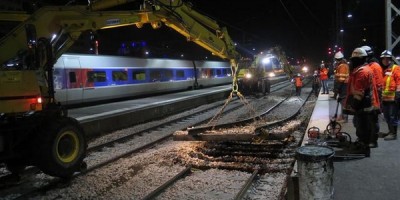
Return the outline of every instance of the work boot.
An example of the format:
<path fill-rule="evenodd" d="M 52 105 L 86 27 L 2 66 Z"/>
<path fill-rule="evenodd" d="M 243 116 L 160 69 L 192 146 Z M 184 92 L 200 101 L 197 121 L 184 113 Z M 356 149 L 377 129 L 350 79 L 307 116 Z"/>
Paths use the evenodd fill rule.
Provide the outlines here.
<path fill-rule="evenodd" d="M 378 134 L 372 134 L 370 137 L 370 141 L 368 145 L 370 148 L 377 148 L 378 146 L 378 141 L 377 143 L 378 138 Z"/>
<path fill-rule="evenodd" d="M 385 141 L 392 140 L 396 140 L 397 138 L 397 134 L 391 133 L 386 136 L 384 138 Z"/>
<path fill-rule="evenodd" d="M 376 141 L 372 141 L 374 142 L 370 142 L 368 145 L 369 148 L 377 148 L 378 146 L 378 142 Z"/>
<path fill-rule="evenodd" d="M 357 141 L 353 143 L 347 148 L 344 150 L 349 154 L 363 154 L 367 157 L 370 157 L 370 147 L 364 143 L 359 141 Z"/>
<path fill-rule="evenodd" d="M 390 132 L 386 133 L 382 132 L 378 132 L 378 137 L 380 138 L 384 138 L 390 134 Z"/>

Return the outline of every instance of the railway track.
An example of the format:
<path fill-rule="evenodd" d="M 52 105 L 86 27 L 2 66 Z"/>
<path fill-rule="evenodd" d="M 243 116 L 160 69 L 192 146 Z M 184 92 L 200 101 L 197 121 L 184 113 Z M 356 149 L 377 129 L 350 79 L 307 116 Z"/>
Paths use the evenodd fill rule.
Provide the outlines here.
<path fill-rule="evenodd" d="M 277 192 L 278 199 L 284 199 L 286 183 L 294 163 L 295 151 L 300 144 L 302 137 L 301 133 L 291 134 L 293 138 L 290 140 L 285 140 L 282 138 L 270 140 L 243 142 L 210 142 L 204 143 L 194 148 L 196 150 L 182 154 L 190 155 L 186 165 L 203 171 L 215 168 L 234 171 L 245 171 L 252 174 L 243 184 L 234 199 L 242 199 L 246 197 L 253 196 L 263 192 L 263 183 L 268 182 L 268 178 L 266 174 L 281 174 L 281 176 L 283 186 Z M 153 199 L 160 195 L 175 183 L 186 176 L 189 176 L 186 168 L 185 173 L 181 172 L 178 177 L 174 177 L 155 189 L 142 199 Z M 194 129 L 194 133 L 204 132 L 210 129 L 215 129 L 223 133 L 226 127 L 244 126 L 254 123 L 251 118 L 230 123 L 209 127 L 202 127 Z M 311 94 L 311 90 L 307 95 L 302 105 L 289 116 L 258 127 L 258 129 L 271 129 L 275 126 L 279 126 L 286 122 L 295 119 Z M 285 99 L 256 117 L 261 119 L 267 114 L 271 112 L 285 101 L 289 101 L 287 97 Z M 248 188 L 252 188 L 252 194 L 248 194 L 250 189 Z M 158 199 L 169 199 L 161 197 Z"/>
<path fill-rule="evenodd" d="M 136 153 L 142 150 L 168 140 L 171 136 L 173 132 L 170 127 L 174 127 L 174 129 L 182 129 L 188 127 L 187 121 L 193 121 L 193 118 L 197 119 L 196 123 L 192 122 L 191 126 L 195 126 L 201 124 L 210 119 L 211 113 L 215 113 L 215 108 L 221 105 L 218 105 L 213 108 L 209 108 L 208 115 L 206 111 L 200 111 L 187 116 L 172 120 L 169 122 L 161 123 L 151 128 L 141 130 L 125 136 L 104 143 L 91 146 L 89 150 L 88 160 L 90 160 L 92 152 L 95 156 L 93 157 L 99 157 L 102 151 L 109 155 L 108 149 L 112 147 L 119 149 L 127 149 L 121 147 L 120 144 L 128 141 L 127 146 L 135 146 L 129 142 L 133 138 L 138 137 L 142 137 L 145 135 L 156 135 L 156 132 L 163 132 L 164 134 L 156 139 L 151 142 L 146 142 L 146 144 L 137 146 L 124 151 L 123 153 L 118 153 L 119 156 L 110 156 L 112 157 L 105 156 L 106 158 L 99 161 L 96 159 L 88 162 L 88 169 L 76 174 L 73 178 L 84 175 L 90 172 L 114 162 L 120 159 Z M 69 183 L 71 180 L 66 181 L 50 177 L 48 181 L 40 187 L 36 187 L 29 190 L 25 187 L 24 189 L 25 193 L 18 195 L 13 195 L 13 191 L 17 191 L 19 189 L 9 189 L 0 191 L 1 196 L 9 194 L 10 199 L 24 199 L 31 196 L 48 191 Z M 237 101 L 233 101 L 229 108 L 226 112 L 237 109 L 240 105 Z M 209 117 L 200 121 L 202 115 L 206 115 Z M 165 129 L 171 130 L 168 133 Z M 178 125 L 182 124 L 183 128 Z M 157 130 L 158 129 L 164 129 L 164 130 Z"/>

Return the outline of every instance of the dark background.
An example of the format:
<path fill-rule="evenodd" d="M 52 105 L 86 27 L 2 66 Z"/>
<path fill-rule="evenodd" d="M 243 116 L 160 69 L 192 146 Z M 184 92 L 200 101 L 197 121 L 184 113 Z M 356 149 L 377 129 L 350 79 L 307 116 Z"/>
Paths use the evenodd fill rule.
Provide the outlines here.
<path fill-rule="evenodd" d="M 281 46 L 289 57 L 291 61 L 311 63 L 316 65 L 323 60 L 329 62 L 332 58 L 335 51 L 342 50 L 347 58 L 351 55 L 352 49 L 364 45 L 372 46 L 378 57 L 385 47 L 385 20 L 384 0 L 249 0 L 245 1 L 233 0 L 190 0 L 191 4 L 195 10 L 217 21 L 220 26 L 227 27 L 229 34 L 234 41 L 238 43 L 237 49 L 245 56 L 250 56 L 275 46 Z M 90 37 L 95 37 L 99 42 L 99 54 L 115 54 L 124 55 L 195 59 L 218 59 L 202 48 L 191 42 L 187 42 L 185 38 L 173 30 L 164 26 L 154 31 L 149 25 L 145 25 L 141 30 L 134 26 L 103 30 L 99 30 L 96 34 L 86 33 L 70 51 L 81 53 L 88 52 L 87 44 Z M 5 4 L 12 1 L 21 3 L 24 10 L 29 10 L 46 5 L 86 5 L 88 1 L 46 0 L 30 1 L 20 0 L 1 1 Z M 142 0 L 114 8 L 114 10 L 137 10 Z M 349 13 L 353 14 L 353 18 L 346 18 Z M 400 0 L 392 0 L 395 5 Z M 393 25 L 393 29 L 400 27 Z M 342 34 L 339 29 L 345 30 Z M 144 52 L 150 52 L 149 56 Z"/>

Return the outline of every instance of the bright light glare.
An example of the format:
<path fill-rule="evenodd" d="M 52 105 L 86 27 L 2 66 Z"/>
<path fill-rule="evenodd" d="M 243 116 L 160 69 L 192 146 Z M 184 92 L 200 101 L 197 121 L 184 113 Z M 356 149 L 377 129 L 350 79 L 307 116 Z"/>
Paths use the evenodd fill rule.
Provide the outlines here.
<path fill-rule="evenodd" d="M 248 79 L 252 78 L 252 74 L 251 73 L 247 73 L 246 72 L 245 77 Z"/>
<path fill-rule="evenodd" d="M 263 64 L 267 64 L 270 63 L 270 58 L 263 58 L 262 61 Z"/>
<path fill-rule="evenodd" d="M 273 72 L 271 72 L 267 75 L 270 77 L 275 77 L 277 75 Z"/>
<path fill-rule="evenodd" d="M 55 34 L 53 34 L 51 40 L 52 41 L 58 36 Z"/>

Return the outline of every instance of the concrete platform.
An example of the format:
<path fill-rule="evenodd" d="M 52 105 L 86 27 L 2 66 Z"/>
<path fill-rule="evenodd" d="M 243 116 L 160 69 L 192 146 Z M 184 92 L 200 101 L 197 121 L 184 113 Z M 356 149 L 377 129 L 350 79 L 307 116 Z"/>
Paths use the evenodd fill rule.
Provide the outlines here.
<path fill-rule="evenodd" d="M 385 141 L 380 138 L 378 142 L 378 148 L 371 149 L 371 156 L 362 159 L 334 162 L 333 187 L 334 185 L 334 199 L 343 200 L 354 200 L 358 199 L 369 200 L 396 200 L 400 199 L 400 139 L 392 141 Z M 329 97 L 334 95 L 332 92 L 328 95 L 320 94 L 316 103 L 314 111 L 311 117 L 310 122 L 306 130 L 313 126 L 319 127 L 321 131 L 325 130 L 332 116 L 334 116 L 337 103 L 336 100 Z M 341 123 L 342 127 L 342 131 L 349 133 L 354 141 L 357 138 L 355 134 L 355 129 L 352 122 L 353 117 L 349 115 L 349 121 L 346 123 Z M 387 132 L 387 125 L 382 115 L 379 116 L 380 131 Z M 307 133 L 303 142 L 307 141 Z"/>

